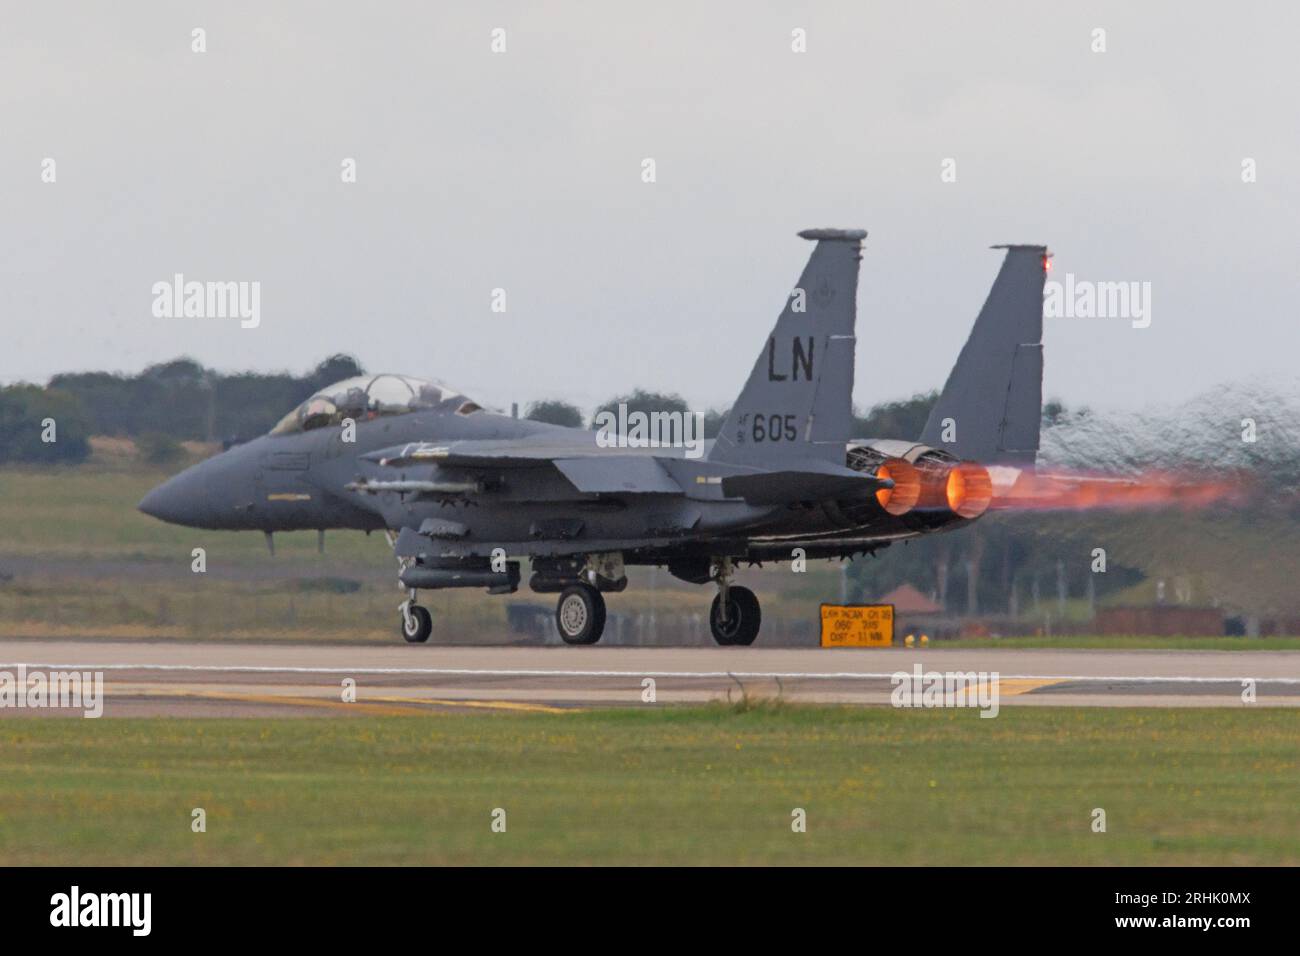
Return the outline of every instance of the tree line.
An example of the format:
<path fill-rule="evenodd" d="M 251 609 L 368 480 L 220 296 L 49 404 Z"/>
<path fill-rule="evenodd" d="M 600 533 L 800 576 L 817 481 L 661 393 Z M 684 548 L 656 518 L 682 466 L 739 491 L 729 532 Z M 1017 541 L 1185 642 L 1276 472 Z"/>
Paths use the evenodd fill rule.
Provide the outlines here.
<path fill-rule="evenodd" d="M 352 356 L 337 354 L 323 360 L 304 376 L 287 373 L 221 373 L 186 357 L 153 365 L 134 375 L 98 371 L 55 374 L 45 386 L 22 383 L 0 388 L 0 462 L 75 463 L 88 457 L 90 435 L 134 438 L 162 458 L 177 441 L 198 441 L 236 443 L 265 433 L 286 413 L 322 387 L 365 371 Z M 56 440 L 50 441 L 46 420 L 54 421 Z"/>
<path fill-rule="evenodd" d="M 283 415 L 320 389 L 339 380 L 366 373 L 361 364 L 351 355 L 335 354 L 323 360 L 306 374 L 249 372 L 223 373 L 185 357 L 149 366 L 137 374 L 95 371 L 56 374 L 44 386 L 20 382 L 0 389 L 0 462 L 77 463 L 89 457 L 91 435 L 135 439 L 154 460 L 163 460 L 175 443 L 190 441 L 238 443 L 268 432 Z M 629 411 L 690 413 L 692 409 L 680 395 L 637 389 L 607 400 L 588 420 L 579 407 L 559 399 L 540 400 L 525 406 L 525 418 L 570 427 L 591 427 L 597 413 L 626 405 Z M 933 399 L 932 395 L 879 406 L 859 420 L 858 435 L 918 435 Z M 704 438 L 715 437 L 726 415 L 726 408 L 704 412 Z"/>

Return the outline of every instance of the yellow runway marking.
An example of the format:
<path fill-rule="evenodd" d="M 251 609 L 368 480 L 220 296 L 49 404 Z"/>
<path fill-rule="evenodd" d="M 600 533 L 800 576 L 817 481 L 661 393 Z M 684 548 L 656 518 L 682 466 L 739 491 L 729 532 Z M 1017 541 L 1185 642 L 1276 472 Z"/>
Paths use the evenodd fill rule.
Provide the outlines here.
<path fill-rule="evenodd" d="M 159 689 L 138 691 L 130 693 L 117 693 L 108 695 L 114 697 L 146 697 L 153 696 L 247 702 L 287 706 L 298 706 L 348 710 L 373 715 L 426 715 L 429 710 L 410 707 L 386 706 L 375 704 L 354 703 L 350 704 L 339 700 L 281 695 L 249 694 L 226 692 L 185 691 Z"/>
<path fill-rule="evenodd" d="M 577 708 L 563 708 L 523 702 L 443 699 L 399 696 L 368 696 L 353 703 L 328 698 L 284 695 L 242 693 L 227 691 L 199 691 L 136 687 L 128 691 L 118 691 L 109 695 L 115 697 L 139 697 L 156 696 L 230 701 L 349 710 L 370 715 L 429 715 L 432 706 L 459 707 L 560 714 L 574 712 Z M 419 705 L 425 706 L 385 706 L 394 704 Z"/>
<path fill-rule="evenodd" d="M 533 712 L 561 714 L 576 712 L 577 708 L 566 708 L 534 703 L 493 700 L 449 699 L 419 698 L 384 696 L 367 696 L 366 700 L 373 700 L 385 702 L 411 702 L 463 707 Z"/>
<path fill-rule="evenodd" d="M 1043 687 L 1064 683 L 1065 680 L 1018 678 L 998 678 L 999 694 L 1005 696 L 1014 696 L 1027 693 Z"/>

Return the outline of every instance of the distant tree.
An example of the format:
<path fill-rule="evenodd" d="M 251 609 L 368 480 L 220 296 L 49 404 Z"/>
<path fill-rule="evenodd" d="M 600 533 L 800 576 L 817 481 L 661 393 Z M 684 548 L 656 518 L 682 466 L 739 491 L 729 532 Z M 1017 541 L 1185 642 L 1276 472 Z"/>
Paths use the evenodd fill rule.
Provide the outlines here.
<path fill-rule="evenodd" d="M 215 434 L 227 441 L 243 441 L 266 433 L 287 413 L 319 389 L 312 378 L 299 378 L 286 374 L 241 373 L 222 377 L 216 381 L 216 415 Z"/>
<path fill-rule="evenodd" d="M 1043 430 L 1059 427 L 1065 427 L 1085 425 L 1092 419 L 1094 412 L 1087 406 L 1079 406 L 1071 408 L 1059 399 L 1050 399 L 1045 402 L 1042 409 L 1041 425 Z"/>
<path fill-rule="evenodd" d="M 134 380 L 119 374 L 104 372 L 61 373 L 50 379 L 47 388 L 75 396 L 88 420 L 90 433 L 100 435 L 128 435 L 134 432 L 132 392 Z"/>
<path fill-rule="evenodd" d="M 352 356 L 344 353 L 337 353 L 321 361 L 307 378 L 312 385 L 313 392 L 339 381 L 365 374 L 365 370 L 358 360 Z"/>
<path fill-rule="evenodd" d="M 149 379 L 161 382 L 182 383 L 200 382 L 207 373 L 205 368 L 198 362 L 188 357 L 181 357 L 164 363 L 160 363 L 146 367 L 139 377 L 143 379 Z"/>
<path fill-rule="evenodd" d="M 597 409 L 596 416 L 603 412 L 611 412 L 617 417 L 620 405 L 625 405 L 629 413 L 636 411 L 648 414 L 655 412 L 674 412 L 687 413 L 691 411 L 683 398 L 676 394 L 667 394 L 651 392 L 638 388 L 631 393 L 612 398 Z M 590 428 L 596 429 L 596 419 L 594 415 Z"/>
<path fill-rule="evenodd" d="M 159 432 L 149 432 L 139 437 L 136 441 L 138 450 L 145 461 L 151 464 L 165 465 L 174 463 L 184 457 L 184 450 L 180 443 L 167 434 Z"/>
<path fill-rule="evenodd" d="M 865 416 L 855 417 L 853 438 L 883 438 L 913 440 L 919 438 L 931 411 L 939 398 L 936 390 L 927 393 L 914 395 L 909 399 L 884 403 L 873 406 Z"/>
<path fill-rule="evenodd" d="M 269 430 L 283 415 L 318 390 L 337 381 L 365 373 L 357 359 L 341 353 L 327 357 L 305 375 L 248 372 L 226 375 L 207 369 L 191 358 L 183 357 L 150 366 L 134 377 L 105 372 L 64 373 L 53 377 L 48 387 L 77 397 L 89 422 L 89 434 L 142 437 L 153 432 L 177 441 L 201 439 L 246 440 Z"/>
<path fill-rule="evenodd" d="M 1060 423 L 1067 417 L 1068 409 L 1060 399 L 1050 399 L 1044 403 L 1042 410 L 1042 427 L 1051 427 Z"/>
<path fill-rule="evenodd" d="M 90 422 L 77 398 L 68 392 L 26 384 L 19 384 L 0 389 L 0 463 L 24 462 L 28 463 L 71 464 L 83 461 L 89 454 Z M 54 441 L 45 441 L 43 436 L 52 434 Z"/>
<path fill-rule="evenodd" d="M 130 382 L 131 416 L 131 434 L 138 436 L 150 432 L 166 434 L 177 440 L 207 439 L 213 401 L 211 374 L 197 361 L 183 357 L 171 361 L 150 366 Z"/>
<path fill-rule="evenodd" d="M 561 400 L 545 400 L 531 403 L 528 407 L 524 417 L 530 420 L 567 427 L 581 428 L 584 422 L 583 415 L 579 408 Z"/>
<path fill-rule="evenodd" d="M 710 409 L 705 413 L 704 422 L 704 433 L 703 437 L 710 439 L 717 437 L 725 420 L 730 412 L 730 407 L 719 409 Z"/>

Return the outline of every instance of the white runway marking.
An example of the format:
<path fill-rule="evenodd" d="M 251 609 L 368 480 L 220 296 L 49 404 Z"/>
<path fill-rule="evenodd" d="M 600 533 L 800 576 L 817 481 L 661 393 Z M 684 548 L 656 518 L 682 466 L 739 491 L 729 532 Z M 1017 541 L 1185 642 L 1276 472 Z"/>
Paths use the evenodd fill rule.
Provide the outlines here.
<path fill-rule="evenodd" d="M 58 664 L 29 662 L 0 663 L 0 670 L 22 666 L 35 670 L 144 671 L 231 673 L 282 673 L 336 675 L 367 674 L 400 676 L 503 677 L 643 678 L 722 679 L 857 680 L 890 679 L 897 673 L 911 673 L 910 669 L 885 672 L 757 672 L 735 671 L 665 671 L 652 669 L 612 670 L 508 669 L 342 667 L 306 667 L 287 665 L 192 665 L 182 664 L 108 663 Z M 1149 683 L 1237 683 L 1250 680 L 1260 684 L 1300 685 L 1300 678 L 1234 676 L 1116 676 L 999 674 L 1000 679 L 1070 682 Z"/>

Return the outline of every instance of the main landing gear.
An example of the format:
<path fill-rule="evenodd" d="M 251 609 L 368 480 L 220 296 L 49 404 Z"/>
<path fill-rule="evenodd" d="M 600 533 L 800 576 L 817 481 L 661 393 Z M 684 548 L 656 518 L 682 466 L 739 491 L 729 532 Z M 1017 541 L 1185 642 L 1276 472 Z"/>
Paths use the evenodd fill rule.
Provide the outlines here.
<path fill-rule="evenodd" d="M 599 640 L 606 622 L 606 607 L 602 594 L 590 584 L 579 583 L 564 587 L 557 602 L 556 615 L 557 628 L 563 641 L 571 645 L 593 645 Z"/>
<path fill-rule="evenodd" d="M 731 560 L 726 558 L 719 560 L 714 578 L 718 586 L 718 593 L 713 600 L 710 613 L 710 628 L 716 643 L 723 646 L 750 646 L 757 637 L 761 624 L 761 612 L 758 599 L 750 589 L 730 583 L 734 572 Z"/>
<path fill-rule="evenodd" d="M 750 646 L 757 637 L 761 624 L 761 612 L 758 599 L 750 589 L 730 583 L 735 572 L 730 558 L 716 560 L 712 577 L 718 587 L 718 593 L 712 603 L 710 614 L 710 629 L 717 644 L 725 646 Z M 568 645 L 590 645 L 599 641 L 606 622 L 606 607 L 601 591 L 590 583 L 576 582 L 563 587 L 557 602 L 555 619 L 561 639 Z M 619 579 L 623 579 L 620 568 Z"/>

